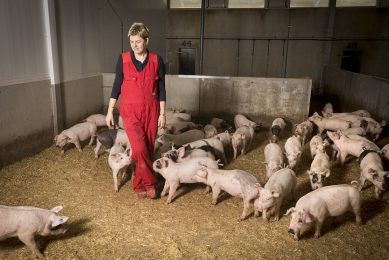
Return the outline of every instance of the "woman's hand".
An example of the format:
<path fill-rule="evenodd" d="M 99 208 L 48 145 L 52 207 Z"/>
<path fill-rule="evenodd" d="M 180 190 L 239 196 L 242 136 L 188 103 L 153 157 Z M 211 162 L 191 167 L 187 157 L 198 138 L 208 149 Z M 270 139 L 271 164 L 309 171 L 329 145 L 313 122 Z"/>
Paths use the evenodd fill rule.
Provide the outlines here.
<path fill-rule="evenodd" d="M 166 118 L 165 114 L 160 114 L 158 120 L 158 127 L 162 129 L 163 128 L 165 128 L 166 124 Z"/>
<path fill-rule="evenodd" d="M 108 128 L 112 129 L 113 128 L 115 124 L 113 116 L 113 112 L 112 111 L 108 111 L 105 119 L 106 123 L 108 127 Z"/>

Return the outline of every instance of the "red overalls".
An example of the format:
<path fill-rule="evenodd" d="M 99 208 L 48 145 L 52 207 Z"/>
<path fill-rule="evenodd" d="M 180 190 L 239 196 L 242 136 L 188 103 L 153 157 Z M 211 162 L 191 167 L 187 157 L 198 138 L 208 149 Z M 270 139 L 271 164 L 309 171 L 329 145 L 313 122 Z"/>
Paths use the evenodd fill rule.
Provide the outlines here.
<path fill-rule="evenodd" d="M 156 54 L 148 52 L 148 62 L 141 72 L 138 72 L 132 61 L 130 52 L 122 53 L 123 65 L 123 72 L 124 76 L 121 88 L 120 114 L 123 120 L 123 124 L 131 145 L 132 151 L 132 158 L 136 163 L 135 175 L 133 179 L 133 187 L 136 193 L 147 190 L 154 189 L 157 181 L 152 172 L 152 158 L 158 125 L 158 118 L 160 110 L 158 93 L 157 89 L 158 79 L 158 60 Z"/>

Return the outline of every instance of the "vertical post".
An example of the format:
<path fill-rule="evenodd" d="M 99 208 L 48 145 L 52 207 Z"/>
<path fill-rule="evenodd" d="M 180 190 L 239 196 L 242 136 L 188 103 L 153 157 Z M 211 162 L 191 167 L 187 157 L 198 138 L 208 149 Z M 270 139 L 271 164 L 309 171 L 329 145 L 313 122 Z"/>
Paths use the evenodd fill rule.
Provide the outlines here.
<path fill-rule="evenodd" d="M 201 5 L 201 20 L 200 37 L 200 59 L 199 74 L 202 75 L 203 73 L 203 63 L 204 45 L 204 23 L 205 5 L 205 0 L 202 0 Z"/>
<path fill-rule="evenodd" d="M 51 82 L 51 87 L 50 91 L 52 108 L 54 135 L 56 135 L 63 129 L 62 106 L 62 100 L 60 88 L 60 73 L 59 64 L 58 47 L 56 26 L 55 5 L 55 0 L 43 0 L 44 25 L 45 24 L 47 52 L 47 59 Z"/>

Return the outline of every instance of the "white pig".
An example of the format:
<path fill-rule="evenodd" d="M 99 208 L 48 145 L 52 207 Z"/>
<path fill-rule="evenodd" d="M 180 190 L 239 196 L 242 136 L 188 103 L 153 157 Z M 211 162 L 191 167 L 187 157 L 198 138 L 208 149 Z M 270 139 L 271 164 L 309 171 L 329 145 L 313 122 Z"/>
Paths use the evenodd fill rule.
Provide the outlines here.
<path fill-rule="evenodd" d="M 236 159 L 238 150 L 239 148 L 241 152 L 241 154 L 245 154 L 249 149 L 251 143 L 254 137 L 254 128 L 249 126 L 242 126 L 238 128 L 237 128 L 235 132 L 232 137 L 232 140 L 231 140 L 234 153 L 234 159 Z"/>
<path fill-rule="evenodd" d="M 264 151 L 265 162 L 264 163 L 266 167 L 266 179 L 269 179 L 272 175 L 274 173 L 279 170 L 283 168 L 284 164 L 284 156 L 281 147 L 276 143 L 270 143 L 265 146 Z"/>
<path fill-rule="evenodd" d="M 67 129 L 62 131 L 59 135 L 55 136 L 56 147 L 57 146 L 61 147 L 61 153 L 63 154 L 65 150 L 64 151 L 64 146 L 69 143 L 74 143 L 77 148 L 80 152 L 82 151 L 80 143 L 80 141 L 84 141 L 90 138 L 89 146 L 90 145 L 92 145 L 94 140 L 96 136 L 97 126 L 93 123 L 87 122 L 83 122 L 85 123 L 80 123 L 73 126 Z"/>
<path fill-rule="evenodd" d="M 301 141 L 299 137 L 295 135 L 294 135 L 287 139 L 287 140 L 284 146 L 285 150 L 285 154 L 288 160 L 288 162 L 289 168 L 293 169 L 295 172 L 296 170 L 302 154 L 302 148 Z"/>
<path fill-rule="evenodd" d="M 384 170 L 383 166 L 380 152 L 374 150 L 370 150 L 366 149 L 361 154 L 359 157 L 360 166 L 361 170 L 360 177 L 360 185 L 359 189 L 362 190 L 363 187 L 366 180 L 370 181 L 375 187 L 375 195 L 377 199 L 381 198 L 384 192 L 387 188 L 386 178 L 389 178 L 389 172 Z"/>
<path fill-rule="evenodd" d="M 277 221 L 279 220 L 279 216 L 280 208 L 284 199 L 289 196 L 294 200 L 295 196 L 295 189 L 297 181 L 294 171 L 288 168 L 283 168 L 274 173 L 269 179 L 265 185 L 264 188 L 260 188 L 260 196 L 256 200 L 254 204 L 256 217 L 258 215 L 258 211 L 262 212 L 262 217 L 264 220 L 268 220 L 270 216 L 268 213 L 274 213 L 274 220 Z"/>
<path fill-rule="evenodd" d="M 328 136 L 334 143 L 338 148 L 340 153 L 340 161 L 341 165 L 343 165 L 348 154 L 352 155 L 358 158 L 365 149 L 372 150 L 378 151 L 380 150 L 378 146 L 372 142 L 366 139 L 359 136 L 357 137 L 363 139 L 352 139 L 345 135 L 343 135 L 341 131 L 335 132 L 327 131 Z"/>
<path fill-rule="evenodd" d="M 122 182 L 125 179 L 127 170 L 132 161 L 131 159 L 132 149 L 129 149 L 125 151 L 121 144 L 119 144 L 114 146 L 110 149 L 110 153 L 108 157 L 108 163 L 112 171 L 112 174 L 114 182 L 114 188 L 115 192 L 119 192 L 119 187 L 121 183 L 118 182 L 118 176 Z"/>
<path fill-rule="evenodd" d="M 330 159 L 328 155 L 326 154 L 325 150 L 325 146 L 323 142 L 322 142 L 317 145 L 316 155 L 313 160 L 311 164 L 310 170 L 307 171 L 308 174 L 310 179 L 312 190 L 314 190 L 323 187 L 326 177 L 327 179 L 330 175 Z"/>
<path fill-rule="evenodd" d="M 253 127 L 256 132 L 258 132 L 260 130 L 261 124 L 257 124 L 257 123 L 252 121 L 248 119 L 244 115 L 240 114 L 236 114 L 234 118 L 234 124 L 236 129 L 240 128 L 238 127 L 246 126 Z"/>
<path fill-rule="evenodd" d="M 357 224 L 361 224 L 361 196 L 353 181 L 351 185 L 346 184 L 326 186 L 308 193 L 302 197 L 297 201 L 296 206 L 289 209 L 288 210 L 285 215 L 292 213 L 292 216 L 289 227 L 288 232 L 294 235 L 295 240 L 299 240 L 301 230 L 311 224 L 315 224 L 315 239 L 321 236 L 321 227 L 328 216 L 339 216 L 350 211 L 355 214 Z"/>
<path fill-rule="evenodd" d="M 105 120 L 105 115 L 101 114 L 94 114 L 89 116 L 84 120 L 87 122 L 93 123 L 98 127 L 108 126 Z"/>
<path fill-rule="evenodd" d="M 318 134 L 313 137 L 312 138 L 310 142 L 310 151 L 312 159 L 313 159 L 316 153 L 316 151 L 318 147 L 319 144 L 323 143 L 323 139 L 322 139 L 321 135 Z"/>
<path fill-rule="evenodd" d="M 303 145 L 305 145 L 305 142 L 310 139 L 313 133 L 313 123 L 307 120 L 297 125 L 295 129 L 295 135 L 299 136 Z"/>
<path fill-rule="evenodd" d="M 218 134 L 216 127 L 210 124 L 208 124 L 204 126 L 205 138 L 210 138 Z"/>
<path fill-rule="evenodd" d="M 166 204 L 171 204 L 174 194 L 181 183 L 192 183 L 203 182 L 195 178 L 196 172 L 202 167 L 206 166 L 209 168 L 218 168 L 218 162 L 210 158 L 206 157 L 195 157 L 197 158 L 192 158 L 179 163 L 176 163 L 169 158 L 161 158 L 153 162 L 153 170 L 158 173 L 162 175 L 165 179 L 165 184 L 160 196 L 165 196 L 169 188 L 168 197 Z"/>
<path fill-rule="evenodd" d="M 0 205 L 0 241 L 10 237 L 17 237 L 38 257 L 43 257 L 43 255 L 38 248 L 35 239 L 35 235 L 45 236 L 52 235 L 62 234 L 66 232 L 64 225 L 69 218 L 65 216 L 57 216 L 56 214 L 64 208 L 61 206 L 57 206 L 49 210 L 34 207 L 22 206 L 17 207 L 5 206 Z"/>
<path fill-rule="evenodd" d="M 337 130 L 342 130 L 347 129 L 351 127 L 351 122 L 340 119 L 334 118 L 335 119 L 321 117 L 316 111 L 310 118 L 309 116 L 309 121 L 313 122 L 318 128 L 319 133 L 322 133 L 324 129 L 336 131 Z"/>
<path fill-rule="evenodd" d="M 249 173 L 238 169 L 232 170 L 221 170 L 216 168 L 202 167 L 196 174 L 195 179 L 204 182 L 212 188 L 212 204 L 217 205 L 217 200 L 219 195 L 222 190 L 226 192 L 232 196 L 243 198 L 243 202 L 244 208 L 239 220 L 244 220 L 248 215 L 248 211 L 250 204 L 250 202 L 258 198 L 259 194 L 259 189 L 261 186 L 257 179 Z"/>
<path fill-rule="evenodd" d="M 273 143 L 274 142 L 278 142 L 279 139 L 286 126 L 286 123 L 284 119 L 282 118 L 277 118 L 273 120 L 271 128 L 272 136 Z"/>

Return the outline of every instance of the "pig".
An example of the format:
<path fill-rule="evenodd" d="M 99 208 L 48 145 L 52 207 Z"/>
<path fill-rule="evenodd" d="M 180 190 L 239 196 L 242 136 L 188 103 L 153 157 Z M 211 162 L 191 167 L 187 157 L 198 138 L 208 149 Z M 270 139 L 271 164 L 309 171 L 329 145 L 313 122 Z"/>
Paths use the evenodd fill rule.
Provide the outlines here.
<path fill-rule="evenodd" d="M 302 145 L 305 145 L 305 142 L 312 136 L 313 132 L 313 123 L 307 120 L 297 125 L 295 129 L 295 135 L 299 136 L 302 142 Z"/>
<path fill-rule="evenodd" d="M 334 143 L 338 148 L 340 152 L 340 161 L 341 165 L 343 165 L 348 154 L 349 155 L 350 154 L 356 157 L 359 157 L 360 155 L 365 149 L 378 151 L 380 150 L 378 146 L 372 142 L 367 140 L 368 139 L 352 139 L 345 135 L 343 135 L 341 131 L 335 132 L 327 131 L 328 136 Z"/>
<path fill-rule="evenodd" d="M 217 134 L 217 135 L 212 138 L 214 138 L 219 139 L 222 143 L 224 147 L 224 149 L 226 149 L 231 146 L 232 138 L 231 134 L 226 130 L 225 132 Z"/>
<path fill-rule="evenodd" d="M 385 159 L 389 162 L 389 143 L 385 145 L 381 150 L 382 157 Z"/>
<path fill-rule="evenodd" d="M 256 123 L 248 119 L 243 115 L 241 114 L 236 114 L 234 118 L 234 124 L 236 129 L 237 129 L 242 126 L 243 126 L 254 127 L 252 128 L 256 131 L 254 132 L 259 132 L 260 128 L 261 128 L 261 124 Z"/>
<path fill-rule="evenodd" d="M 169 110 L 166 113 L 166 119 L 169 120 L 171 118 L 178 118 L 182 120 L 183 121 L 191 121 L 191 114 L 177 111 Z"/>
<path fill-rule="evenodd" d="M 363 187 L 366 180 L 370 181 L 375 187 L 375 193 L 376 199 L 382 198 L 383 193 L 387 188 L 386 178 L 389 178 L 389 172 L 384 170 L 380 151 L 365 149 L 359 157 L 360 169 L 361 169 L 360 178 L 360 184 L 359 188 L 361 191 Z"/>
<path fill-rule="evenodd" d="M 353 127 L 351 128 L 350 128 L 343 130 L 342 131 L 343 134 L 348 135 L 352 134 L 355 135 L 366 136 L 366 134 L 367 134 L 365 129 L 361 127 Z"/>
<path fill-rule="evenodd" d="M 210 138 L 218 134 L 216 127 L 210 124 L 206 124 L 208 125 L 205 125 L 204 130 L 205 134 L 205 138 Z"/>
<path fill-rule="evenodd" d="M 266 167 L 266 179 L 269 179 L 272 175 L 274 173 L 283 168 L 284 162 L 284 158 L 282 150 L 280 146 L 276 143 L 270 143 L 265 146 L 264 151 L 265 162 L 264 163 Z"/>
<path fill-rule="evenodd" d="M 326 186 L 308 193 L 299 199 L 294 207 L 288 209 L 285 215 L 292 214 L 290 224 L 288 230 L 290 234 L 294 235 L 294 239 L 299 240 L 301 230 L 311 224 L 315 224 L 315 239 L 321 236 L 321 227 L 328 216 L 339 216 L 351 210 L 355 215 L 357 224 L 362 224 L 361 215 L 361 197 L 360 193 L 356 187 L 356 181 L 352 181 L 352 185 L 346 184 Z"/>
<path fill-rule="evenodd" d="M 270 216 L 268 214 L 271 210 L 274 214 L 274 220 L 277 221 L 279 220 L 280 207 L 281 207 L 283 200 L 289 196 L 291 196 L 294 201 L 295 195 L 295 191 L 297 180 L 294 171 L 288 168 L 283 168 L 274 173 L 269 179 L 263 188 L 259 188 L 260 192 L 260 196 L 256 199 L 254 203 L 255 211 L 255 216 L 258 216 L 258 211 L 262 212 L 262 218 L 268 222 Z"/>
<path fill-rule="evenodd" d="M 83 122 L 85 123 L 80 123 L 73 126 L 67 129 L 62 131 L 59 135 L 56 135 L 54 140 L 55 140 L 57 146 L 61 148 L 61 152 L 63 155 L 65 151 L 64 148 L 66 144 L 71 143 L 75 144 L 75 145 L 80 152 L 82 152 L 80 141 L 84 141 L 89 138 L 90 138 L 89 146 L 90 145 L 92 145 L 96 136 L 97 126 L 93 123 L 87 122 Z"/>
<path fill-rule="evenodd" d="M 132 151 L 131 149 L 125 150 L 124 149 L 121 144 L 117 144 L 119 145 L 114 145 L 110 150 L 110 152 L 108 158 L 108 164 L 112 171 L 113 180 L 114 182 L 114 188 L 115 192 L 119 191 L 120 182 L 118 182 L 118 177 L 120 178 L 121 182 L 126 178 L 126 172 L 132 161 L 131 159 Z"/>
<path fill-rule="evenodd" d="M 227 159 L 225 153 L 223 144 L 219 139 L 213 138 L 209 138 L 207 139 L 203 139 L 186 144 L 183 146 L 190 146 L 191 148 L 192 149 L 201 147 L 205 145 L 209 145 L 210 146 L 214 149 L 216 157 L 221 160 L 221 163 L 225 165 L 226 163 L 227 165 Z"/>
<path fill-rule="evenodd" d="M 272 134 L 272 138 L 273 142 L 278 142 L 279 139 L 281 134 L 284 130 L 286 126 L 286 123 L 284 119 L 282 118 L 276 118 L 272 123 L 271 130 Z"/>
<path fill-rule="evenodd" d="M 215 126 L 218 131 L 222 131 L 222 130 L 226 129 L 228 130 L 232 128 L 224 119 L 217 118 L 213 117 L 210 122 L 209 124 L 213 125 L 214 126 Z"/>
<path fill-rule="evenodd" d="M 323 106 L 323 111 L 321 112 L 329 113 L 333 113 L 333 105 L 330 103 L 326 103 L 324 107 Z"/>
<path fill-rule="evenodd" d="M 171 159 L 163 157 L 153 162 L 153 170 L 158 173 L 162 175 L 165 179 L 165 184 L 160 196 L 165 196 L 169 188 L 168 197 L 166 204 L 171 204 L 174 194 L 181 183 L 206 183 L 199 179 L 195 177 L 197 171 L 201 169 L 201 167 L 208 166 L 206 167 L 218 169 L 218 162 L 210 158 L 206 157 L 198 157 L 189 159 L 179 163 L 174 163 Z"/>
<path fill-rule="evenodd" d="M 254 129 L 253 127 L 245 126 L 240 126 L 235 132 L 232 137 L 231 141 L 234 153 L 234 159 L 236 159 L 237 155 L 238 149 L 241 148 L 241 154 L 245 154 L 249 149 L 251 143 L 254 137 Z"/>
<path fill-rule="evenodd" d="M 302 147 L 300 137 L 294 135 L 287 139 L 287 140 L 284 146 L 285 150 L 285 154 L 288 160 L 288 162 L 289 168 L 293 169 L 295 172 L 296 170 L 302 154 Z"/>
<path fill-rule="evenodd" d="M 178 134 L 186 132 L 193 129 L 201 129 L 202 127 L 202 125 L 193 122 L 183 121 L 178 121 L 176 122 L 166 123 L 166 124 L 165 128 L 173 134 Z"/>
<path fill-rule="evenodd" d="M 215 154 L 215 150 L 212 146 L 208 145 L 204 145 L 197 148 L 193 148 L 189 145 L 185 146 L 182 146 L 177 149 L 173 146 L 172 145 L 172 149 L 167 152 L 161 154 L 161 157 L 171 158 L 170 159 L 175 162 L 181 162 L 192 158 L 199 157 L 208 157 L 214 160 L 215 160 L 216 156 Z"/>
<path fill-rule="evenodd" d="M 323 117 L 325 118 L 332 119 L 339 119 L 350 122 L 351 123 L 350 127 L 354 128 L 356 127 L 360 127 L 363 119 L 365 118 L 362 117 L 354 114 L 348 113 L 341 113 L 327 114 L 323 113 Z"/>
<path fill-rule="evenodd" d="M 97 133 L 97 137 L 96 146 L 94 150 L 96 160 L 99 156 L 99 151 L 102 145 L 103 145 L 108 148 L 110 148 L 115 145 L 121 144 L 122 146 L 126 146 L 126 149 L 130 149 L 131 147 L 128 137 L 126 133 L 123 129 L 107 129 L 105 130 Z"/>
<path fill-rule="evenodd" d="M 196 141 L 204 138 L 205 134 L 202 130 L 195 129 L 179 134 L 166 134 L 162 135 L 155 140 L 162 145 L 166 144 L 170 147 L 173 143 L 176 145 L 182 145 L 186 144 L 190 142 Z"/>
<path fill-rule="evenodd" d="M 319 133 L 322 133 L 324 129 L 331 130 L 343 130 L 347 129 L 351 127 L 351 122 L 340 119 L 334 118 L 335 119 L 321 117 L 316 111 L 310 118 L 309 116 L 309 121 L 313 122 L 318 128 Z"/>
<path fill-rule="evenodd" d="M 311 158 L 313 159 L 316 153 L 316 151 L 318 147 L 319 144 L 323 143 L 323 139 L 322 139 L 321 135 L 318 134 L 313 137 L 312 138 L 310 142 L 310 148 Z"/>
<path fill-rule="evenodd" d="M 212 204 L 215 205 L 217 204 L 217 200 L 219 195 L 222 190 L 226 192 L 232 196 L 243 198 L 243 202 L 244 208 L 239 220 L 244 220 L 248 215 L 248 211 L 250 206 L 250 202 L 258 198 L 259 194 L 259 189 L 261 186 L 258 180 L 251 174 L 245 171 L 236 169 L 234 170 L 223 170 L 215 168 L 203 167 L 198 170 L 194 179 L 204 182 L 212 188 Z"/>
<path fill-rule="evenodd" d="M 49 210 L 40 208 L 24 206 L 16 206 L 16 207 L 0 205 L 0 241 L 10 237 L 18 237 L 32 252 L 36 257 L 43 257 L 43 255 L 38 248 L 35 239 L 35 235 L 45 236 L 52 235 L 63 234 L 67 231 L 64 225 L 68 220 L 69 218 L 65 216 L 57 216 L 56 214 L 64 208 L 61 206 L 57 206 Z"/>
<path fill-rule="evenodd" d="M 309 176 L 312 190 L 314 190 L 323 187 L 326 177 L 327 179 L 330 175 L 330 159 L 328 155 L 326 154 L 325 150 L 325 146 L 324 142 L 320 142 L 317 146 L 316 156 L 314 158 L 311 164 L 310 170 L 307 171 L 307 172 Z"/>
<path fill-rule="evenodd" d="M 373 142 L 377 141 L 383 131 L 383 126 L 387 123 L 384 121 L 380 123 L 373 119 L 368 117 L 363 117 L 363 119 L 367 122 L 366 129 L 367 134 L 372 138 Z"/>
<path fill-rule="evenodd" d="M 326 117 L 339 117 L 347 115 L 356 115 L 362 117 L 371 117 L 371 115 L 368 111 L 364 110 L 357 110 L 352 112 L 338 113 L 322 111 L 323 116 Z"/>
<path fill-rule="evenodd" d="M 84 120 L 86 122 L 94 123 L 97 127 L 100 127 L 107 126 L 107 124 L 105 120 L 105 115 L 101 114 L 95 114 L 91 115 Z"/>

